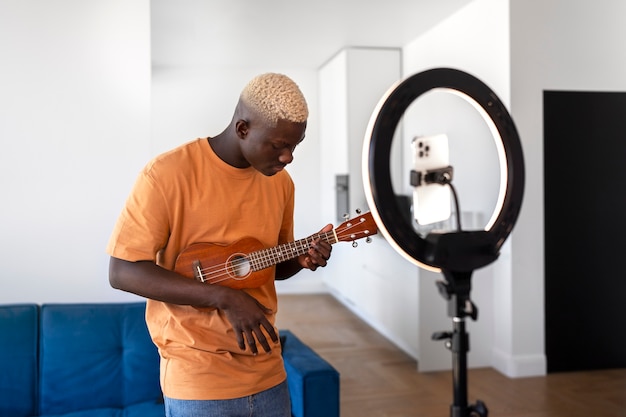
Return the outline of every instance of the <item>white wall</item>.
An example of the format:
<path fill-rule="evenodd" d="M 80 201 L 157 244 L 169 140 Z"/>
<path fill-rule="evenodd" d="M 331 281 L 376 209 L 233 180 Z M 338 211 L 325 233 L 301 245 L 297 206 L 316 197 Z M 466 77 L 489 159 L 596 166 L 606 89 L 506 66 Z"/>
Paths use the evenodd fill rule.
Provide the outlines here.
<path fill-rule="evenodd" d="M 108 258 L 104 250 L 115 219 L 130 188 L 140 162 L 147 156 L 149 133 L 150 63 L 149 1 L 100 0 L 96 1 L 62 0 L 51 2 L 25 0 L 0 2 L 0 184 L 2 203 L 0 207 L 0 258 L 2 281 L 0 292 L 0 303 L 35 302 L 64 302 L 120 299 L 122 295 L 108 286 Z"/>
<path fill-rule="evenodd" d="M 329 218 L 336 218 L 335 174 L 349 174 L 349 193 L 350 217 L 354 217 L 356 209 L 367 210 L 361 170 L 363 143 L 368 122 L 378 102 L 385 93 L 401 76 L 401 51 L 397 48 L 345 48 L 325 64 L 319 72 L 321 134 L 321 199 L 324 203 L 322 209 Z M 405 262 L 393 250 L 381 235 L 376 235 L 370 244 L 359 240 L 357 249 L 346 243 L 334 245 L 332 262 L 320 273 L 330 292 L 369 324 L 412 356 L 417 357 L 417 298 L 416 267 Z M 394 163 L 402 162 L 399 157 Z"/>
<path fill-rule="evenodd" d="M 623 47 L 626 31 L 622 21 L 626 11 L 626 2 L 615 0 L 566 2 L 557 0 L 541 1 L 513 0 L 475 0 L 448 20 L 404 48 L 405 74 L 411 74 L 430 67 L 451 66 L 470 72 L 487 83 L 509 107 L 521 137 L 526 162 L 526 188 L 520 218 L 499 259 L 485 272 L 491 275 L 492 283 L 483 288 L 475 286 L 473 296 L 479 307 L 483 307 L 478 325 L 470 329 L 473 348 L 477 338 L 476 329 L 489 314 L 493 315 L 492 327 L 481 330 L 480 341 L 489 341 L 490 349 L 485 350 L 485 358 L 495 367 L 507 375 L 517 377 L 545 373 L 544 327 L 543 183 L 542 92 L 547 89 L 626 91 L 626 54 Z M 424 310 L 435 311 L 436 305 L 429 306 L 427 299 L 420 297 L 420 317 L 424 316 Z M 487 284 L 490 279 L 482 276 L 472 281 L 480 285 Z M 483 293 L 488 294 L 491 288 L 492 299 L 481 300 Z M 420 354 L 425 356 L 429 352 L 420 344 Z M 474 347 L 469 357 L 471 365 L 476 353 Z M 420 294 L 429 288 L 420 285 Z M 427 278 L 430 273 L 421 273 L 421 277 Z"/>
<path fill-rule="evenodd" d="M 619 0 L 578 1 L 570 2 L 555 0 L 511 0 L 511 107 L 524 147 L 526 162 L 526 189 L 523 209 L 513 238 L 512 265 L 512 279 L 509 284 L 510 326 L 512 330 L 508 341 L 507 352 L 514 360 L 510 361 L 503 360 L 505 373 L 522 373 L 530 369 L 535 357 L 544 351 L 544 316 L 543 301 L 544 297 L 543 168 L 543 117 L 542 94 L 544 90 L 613 91 L 626 91 L 626 52 L 624 45 L 626 30 L 623 19 L 626 14 L 626 2 Z"/>
<path fill-rule="evenodd" d="M 319 186 L 319 147 L 317 143 L 317 72 L 285 68 L 251 68 L 246 70 L 213 72 L 205 71 L 169 72 L 157 70 L 151 81 L 150 36 L 150 4 L 148 0 L 130 2 L 114 0 L 45 2 L 26 0 L 18 2 L 0 1 L 0 141 L 0 180 L 2 195 L 0 210 L 0 261 L 2 268 L 0 303 L 118 301 L 138 298 L 110 288 L 108 281 L 108 258 L 105 247 L 115 221 L 141 167 L 157 153 L 197 137 L 220 133 L 230 120 L 238 94 L 248 80 L 258 73 L 271 70 L 287 73 L 299 83 L 311 106 L 311 118 L 305 142 L 297 148 L 295 163 L 289 169 L 296 183 L 296 233 L 299 238 L 317 231 L 328 221 L 309 208 L 318 206 Z M 282 290 L 316 291 L 323 290 L 320 277 L 304 271 L 293 283 L 280 283 Z"/>

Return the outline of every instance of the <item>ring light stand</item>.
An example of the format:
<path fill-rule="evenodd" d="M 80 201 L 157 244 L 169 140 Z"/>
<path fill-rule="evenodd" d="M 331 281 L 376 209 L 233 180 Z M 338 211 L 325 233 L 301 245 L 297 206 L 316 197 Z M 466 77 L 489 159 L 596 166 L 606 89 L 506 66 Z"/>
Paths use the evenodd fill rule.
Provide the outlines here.
<path fill-rule="evenodd" d="M 453 320 L 453 331 L 434 333 L 433 340 L 446 340 L 446 346 L 452 351 L 453 373 L 453 402 L 450 412 L 452 417 L 487 416 L 488 410 L 480 400 L 474 405 L 467 405 L 467 353 L 469 349 L 469 336 L 465 329 L 465 316 L 477 320 L 477 308 L 470 299 L 471 277 L 474 270 L 490 264 L 498 258 L 500 249 L 513 228 L 521 207 L 524 184 L 524 164 L 521 144 L 514 123 L 502 102 L 491 89 L 475 77 L 456 69 L 438 68 L 416 74 L 395 85 L 380 102 L 370 121 L 363 151 L 363 178 L 367 200 L 374 218 L 381 232 L 398 253 L 413 263 L 425 269 L 442 272 L 446 280 L 437 283 L 439 291 L 448 302 L 448 314 Z M 499 154 L 501 184 L 495 211 L 484 230 L 430 233 L 424 239 L 414 230 L 413 226 L 403 213 L 393 190 L 390 168 L 391 145 L 397 125 L 409 105 L 421 95 L 432 90 L 442 90 L 459 95 L 475 107 L 490 128 Z"/>

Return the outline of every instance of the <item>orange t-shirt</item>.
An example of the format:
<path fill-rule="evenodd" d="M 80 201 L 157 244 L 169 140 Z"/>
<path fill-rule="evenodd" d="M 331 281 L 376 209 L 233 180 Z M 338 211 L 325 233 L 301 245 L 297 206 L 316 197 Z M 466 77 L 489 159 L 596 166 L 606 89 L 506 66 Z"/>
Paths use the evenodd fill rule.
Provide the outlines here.
<path fill-rule="evenodd" d="M 159 156 L 149 163 L 140 174 L 117 222 L 107 248 L 110 256 L 129 261 L 152 260 L 162 267 L 173 270 L 177 255 L 192 243 L 202 242 L 230 245 L 245 236 L 255 237 L 267 248 L 293 241 L 294 186 L 288 172 L 282 171 L 273 176 L 265 176 L 253 168 L 239 169 L 226 164 L 213 151 L 207 139 L 198 139 Z M 232 327 L 220 310 L 201 311 L 193 307 L 148 300 L 146 314 L 148 328 L 161 356 L 161 382 L 164 394 L 170 398 L 203 400 L 238 398 L 256 393 L 281 383 L 286 377 L 279 348 L 275 347 L 272 354 L 267 354 L 261 349 L 256 357 L 248 349 L 242 352 L 238 346 Z M 275 286 L 272 280 L 258 288 L 244 290 L 275 313 L 267 318 L 274 325 L 277 306 Z"/>

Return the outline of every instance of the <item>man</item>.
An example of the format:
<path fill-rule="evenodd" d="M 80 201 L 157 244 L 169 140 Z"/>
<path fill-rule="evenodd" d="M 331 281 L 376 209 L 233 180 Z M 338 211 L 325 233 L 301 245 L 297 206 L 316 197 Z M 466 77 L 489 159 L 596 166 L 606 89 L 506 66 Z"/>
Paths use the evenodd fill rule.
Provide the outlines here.
<path fill-rule="evenodd" d="M 242 91 L 231 122 L 227 128 L 217 136 L 193 141 L 157 157 L 146 166 L 139 176 L 114 229 L 106 251 L 111 255 L 109 279 L 112 287 L 147 297 L 146 320 L 151 336 L 158 348 L 161 358 L 161 383 L 165 398 L 166 413 L 169 417 L 214 416 L 290 416 L 290 406 L 278 335 L 274 325 L 277 308 L 277 298 L 273 278 L 253 288 L 235 289 L 219 284 L 210 285 L 175 273 L 177 256 L 192 244 L 202 242 L 228 246 L 250 235 L 267 248 L 293 241 L 294 184 L 284 167 L 292 162 L 294 149 L 304 139 L 308 115 L 306 101 L 297 85 L 285 75 L 269 73 L 254 77 Z M 315 270 L 326 265 L 332 248 L 326 241 L 312 240 L 307 253 L 275 266 L 275 279 L 287 279 L 304 268 Z M 333 225 L 327 225 L 321 232 L 331 231 Z"/>

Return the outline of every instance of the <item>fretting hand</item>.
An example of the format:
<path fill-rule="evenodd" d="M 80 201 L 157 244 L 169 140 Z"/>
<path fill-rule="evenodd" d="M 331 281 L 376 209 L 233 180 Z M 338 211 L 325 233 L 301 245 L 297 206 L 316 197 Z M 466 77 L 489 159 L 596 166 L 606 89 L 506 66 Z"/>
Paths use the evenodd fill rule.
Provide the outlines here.
<path fill-rule="evenodd" d="M 302 267 L 315 271 L 318 267 L 322 267 L 326 266 L 332 251 L 332 246 L 327 242 L 319 238 L 311 240 L 310 248 L 306 254 L 299 257 L 299 262 Z M 333 224 L 329 224 L 320 230 L 319 235 L 330 231 L 333 229 Z"/>

